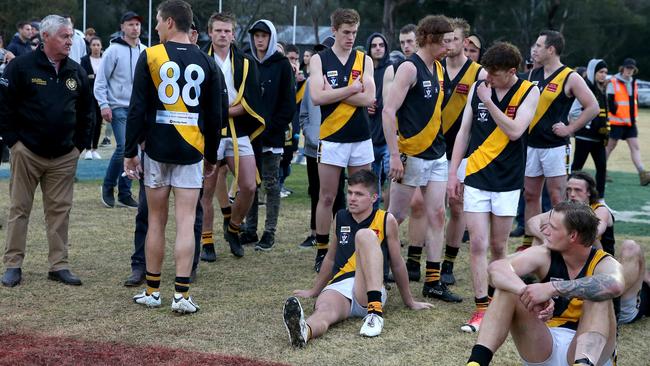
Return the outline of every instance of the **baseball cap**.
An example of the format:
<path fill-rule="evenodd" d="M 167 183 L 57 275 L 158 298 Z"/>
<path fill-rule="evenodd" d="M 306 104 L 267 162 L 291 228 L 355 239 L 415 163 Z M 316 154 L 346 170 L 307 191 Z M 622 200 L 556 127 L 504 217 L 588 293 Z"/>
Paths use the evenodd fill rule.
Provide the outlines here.
<path fill-rule="evenodd" d="M 633 58 L 627 58 L 623 60 L 622 66 L 625 68 L 635 68 L 637 67 L 636 62 Z"/>
<path fill-rule="evenodd" d="M 248 33 L 252 34 L 258 31 L 265 32 L 263 33 L 271 34 L 271 30 L 270 29 L 266 23 L 262 21 L 258 21 L 249 29 Z"/>
<path fill-rule="evenodd" d="M 335 39 L 333 36 L 327 36 L 321 43 L 314 46 L 314 51 L 319 52 L 332 47 L 334 45 Z"/>
<path fill-rule="evenodd" d="M 122 17 L 121 18 L 120 24 L 122 24 L 127 21 L 134 19 L 136 19 L 141 23 L 143 22 L 143 18 L 136 13 L 132 11 L 127 11 L 129 12 L 124 13 Z"/>

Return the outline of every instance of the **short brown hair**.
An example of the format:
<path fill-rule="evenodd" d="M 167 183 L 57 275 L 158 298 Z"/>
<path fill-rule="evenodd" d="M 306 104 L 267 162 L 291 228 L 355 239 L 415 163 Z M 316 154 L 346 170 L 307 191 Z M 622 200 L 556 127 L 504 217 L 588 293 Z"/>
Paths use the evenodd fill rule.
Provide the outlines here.
<path fill-rule="evenodd" d="M 360 184 L 364 186 L 372 194 L 376 194 L 378 189 L 377 184 L 378 178 L 376 174 L 370 170 L 363 169 L 356 172 L 349 177 L 347 182 L 349 186 Z"/>
<path fill-rule="evenodd" d="M 450 21 L 451 25 L 454 30 L 459 29 L 463 30 L 462 31 L 464 39 L 465 38 L 469 37 L 471 28 L 469 24 L 465 19 L 461 18 L 451 18 Z"/>
<path fill-rule="evenodd" d="M 559 56 L 561 55 L 565 46 L 565 40 L 561 32 L 553 30 L 544 30 L 539 33 L 539 36 L 546 36 L 545 43 L 546 48 L 553 46 L 555 50 L 556 55 Z"/>
<path fill-rule="evenodd" d="M 170 18 L 174 20 L 176 28 L 179 32 L 189 33 L 191 25 L 193 21 L 193 15 L 191 5 L 182 0 L 166 0 L 157 7 L 157 10 L 163 20 Z"/>
<path fill-rule="evenodd" d="M 90 27 L 86 29 L 84 34 L 87 36 L 95 36 L 96 34 L 96 30 L 94 28 Z"/>
<path fill-rule="evenodd" d="M 481 62 L 484 68 L 489 71 L 506 71 L 513 68 L 517 69 L 523 60 L 520 52 L 517 47 L 507 42 L 497 42 L 490 47 L 482 57 Z"/>
<path fill-rule="evenodd" d="M 407 34 L 412 32 L 415 33 L 416 28 L 417 28 L 415 24 L 410 23 L 405 25 L 400 29 L 399 33 L 402 34 Z"/>
<path fill-rule="evenodd" d="M 559 203 L 552 209 L 551 214 L 555 212 L 562 213 L 564 214 L 563 225 L 569 233 L 576 232 L 582 244 L 587 247 L 593 245 L 596 240 L 599 221 L 599 219 L 591 208 L 583 203 L 568 201 L 564 201 Z"/>
<path fill-rule="evenodd" d="M 208 32 L 212 32 L 213 22 L 218 21 L 226 23 L 231 23 L 232 25 L 233 31 L 235 30 L 237 22 L 235 15 L 229 12 L 214 12 L 210 17 L 208 21 Z"/>
<path fill-rule="evenodd" d="M 360 16 L 356 10 L 347 8 L 338 8 L 331 14 L 330 18 L 331 22 L 331 26 L 336 30 L 343 24 L 348 24 L 352 25 L 360 23 Z"/>
<path fill-rule="evenodd" d="M 419 21 L 415 33 L 416 37 L 416 41 L 421 48 L 428 44 L 433 43 L 441 43 L 444 34 L 453 32 L 453 29 L 447 17 L 442 15 L 428 15 Z"/>

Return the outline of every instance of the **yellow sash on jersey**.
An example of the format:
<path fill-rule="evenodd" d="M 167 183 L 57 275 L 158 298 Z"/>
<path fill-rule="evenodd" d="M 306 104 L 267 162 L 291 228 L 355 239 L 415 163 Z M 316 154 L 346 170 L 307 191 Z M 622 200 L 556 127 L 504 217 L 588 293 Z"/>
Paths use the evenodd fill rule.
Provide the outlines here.
<path fill-rule="evenodd" d="M 454 90 L 450 98 L 445 106 L 442 110 L 442 126 L 444 135 L 449 130 L 462 114 L 467 101 L 468 94 L 459 94 Z M 478 72 L 481 66 L 477 62 L 472 62 L 466 70 L 458 84 L 462 84 L 467 85 L 467 93 L 469 93 L 470 86 L 478 79 Z"/>
<path fill-rule="evenodd" d="M 378 209 L 375 214 L 374 218 L 368 228 L 372 230 L 377 235 L 378 239 L 377 245 L 381 245 L 384 240 L 385 236 L 385 227 L 386 211 Z M 332 283 L 339 277 L 346 274 L 351 273 L 356 271 L 356 252 L 352 254 L 352 255 L 345 264 L 333 277 L 328 283 L 328 284 Z"/>
<path fill-rule="evenodd" d="M 296 93 L 296 104 L 300 104 L 304 96 L 305 91 L 306 87 L 306 81 L 302 83 L 302 84 Z"/>
<path fill-rule="evenodd" d="M 578 322 L 582 314 L 583 299 L 573 298 L 570 301 L 567 307 L 560 316 L 554 317 L 545 324 L 550 327 L 555 327 L 560 326 L 568 322 Z M 588 266 L 585 276 L 586 277 L 592 276 L 596 266 L 604 257 L 609 256 L 610 255 L 603 250 L 599 248 L 594 255 Z"/>
<path fill-rule="evenodd" d="M 568 67 L 566 67 L 556 75 L 545 87 L 541 93 L 535 115 L 529 127 L 529 132 L 532 130 L 545 114 L 551 105 L 560 95 L 564 90 L 564 85 L 568 76 L 573 70 Z M 556 85 L 555 90 L 551 91 L 548 87 L 552 84 Z"/>
<path fill-rule="evenodd" d="M 509 137 L 497 126 L 493 131 L 477 149 L 469 156 L 466 169 L 466 176 L 476 173 L 491 163 L 503 151 L 510 141 Z M 523 100 L 522 100 L 529 90 L 533 85 L 530 81 L 523 80 L 517 91 L 515 93 L 504 111 L 505 114 L 511 108 L 518 108 Z M 510 118 L 514 119 L 515 115 Z"/>
<path fill-rule="evenodd" d="M 169 57 L 163 44 L 161 44 L 148 48 L 145 50 L 147 57 L 149 71 L 155 86 L 157 90 L 162 81 L 160 75 L 160 67 L 166 62 L 170 61 Z M 185 141 L 192 146 L 202 154 L 204 153 L 204 137 L 200 130 L 199 126 L 180 125 L 174 124 L 174 127 Z M 174 104 L 162 104 L 167 111 L 182 112 L 188 113 L 187 107 L 184 103 L 183 99 L 179 97 Z"/>
<path fill-rule="evenodd" d="M 320 140 L 324 139 L 335 133 L 346 125 L 357 109 L 362 107 L 354 106 L 341 101 L 332 113 L 324 119 L 320 127 Z M 355 59 L 348 80 L 348 86 L 354 82 L 352 75 L 356 70 L 358 73 L 358 79 L 362 79 L 365 60 L 365 54 L 360 51 L 356 51 Z"/>
<path fill-rule="evenodd" d="M 434 110 L 426 126 L 418 133 L 408 138 L 406 138 L 400 133 L 398 137 L 398 147 L 400 152 L 411 156 L 415 156 L 423 152 L 430 147 L 432 143 L 435 139 L 441 127 L 441 108 L 444 97 L 443 85 L 439 85 L 440 90 L 435 104 Z M 437 61 L 435 61 L 436 73 L 438 82 L 444 80 L 444 71 L 441 64 Z"/>

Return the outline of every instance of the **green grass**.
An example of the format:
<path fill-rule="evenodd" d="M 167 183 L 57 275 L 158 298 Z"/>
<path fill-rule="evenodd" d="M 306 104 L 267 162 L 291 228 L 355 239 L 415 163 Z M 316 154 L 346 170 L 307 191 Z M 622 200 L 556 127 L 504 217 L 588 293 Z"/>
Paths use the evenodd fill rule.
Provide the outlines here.
<path fill-rule="evenodd" d="M 72 269 L 83 279 L 84 285 L 77 288 L 47 281 L 47 249 L 41 199 L 38 193 L 32 214 L 22 284 L 14 289 L 0 288 L 0 331 L 33 332 L 46 335 L 143 345 L 150 344 L 243 356 L 300 365 L 366 364 L 397 365 L 414 364 L 463 365 L 477 336 L 461 333 L 459 326 L 470 316 L 473 306 L 466 244 L 461 250 L 456 268 L 459 284 L 453 288 L 465 298 L 463 303 L 454 305 L 435 301 L 433 309 L 414 313 L 403 306 L 396 287 L 389 291 L 385 330 L 378 339 L 364 339 L 357 335 L 362 321 L 354 319 L 333 327 L 325 336 L 311 343 L 304 350 L 293 350 L 289 346 L 281 315 L 282 304 L 292 290 L 310 287 L 313 281 L 313 250 L 299 250 L 297 245 L 308 234 L 309 218 L 305 168 L 296 165 L 286 184 L 296 193 L 283 200 L 275 249 L 268 253 L 254 252 L 250 246 L 246 247 L 246 257 L 238 260 L 228 253 L 221 238 L 221 217 L 218 213 L 215 228 L 218 241 L 218 261 L 212 264 L 201 263 L 198 282 L 190 290 L 202 309 L 197 315 L 179 317 L 172 314 L 169 305 L 173 289 L 173 214 L 168 228 L 167 253 L 162 276 L 163 307 L 154 311 L 132 304 L 131 298 L 138 290 L 123 287 L 122 283 L 130 271 L 135 211 L 124 209 L 105 209 L 99 201 L 99 182 L 77 183 L 70 227 L 70 260 Z M 622 327 L 619 347 L 621 366 L 647 358 L 649 320 Z M 617 187 L 608 186 L 608 203 L 617 210 L 640 208 L 647 191 L 634 184 L 632 174 L 613 174 Z M 646 225 L 618 223 L 617 233 L 636 239 L 650 252 Z M 515 365 L 521 364 L 510 339 L 495 357 L 494 365 Z M 421 299 L 421 283 L 412 283 L 411 289 L 416 298 Z M 0 197 L 7 197 L 8 183 L 0 180 Z M 303 305 L 307 314 L 311 313 L 314 300 L 304 300 Z M 8 202 L 3 198 L 0 208 L 5 213 Z M 6 231 L 0 229 L 0 241 L 4 242 Z M 517 244 L 513 239 L 511 249 Z"/>

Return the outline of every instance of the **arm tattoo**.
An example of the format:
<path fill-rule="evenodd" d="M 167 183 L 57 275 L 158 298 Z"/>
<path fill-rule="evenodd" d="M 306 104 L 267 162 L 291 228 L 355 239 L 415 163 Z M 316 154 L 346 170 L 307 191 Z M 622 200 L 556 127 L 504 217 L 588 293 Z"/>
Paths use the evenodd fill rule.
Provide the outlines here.
<path fill-rule="evenodd" d="M 574 280 L 556 281 L 551 282 L 555 289 L 563 296 L 569 298 L 579 298 L 591 301 L 601 301 L 613 298 L 613 293 L 612 288 L 616 282 L 612 276 L 605 274 L 599 274 Z"/>

